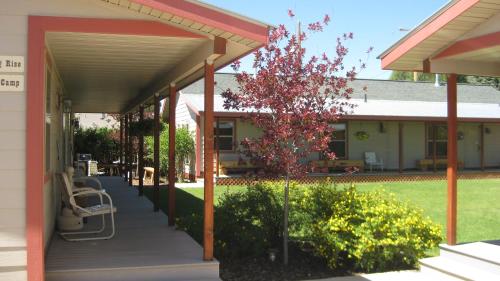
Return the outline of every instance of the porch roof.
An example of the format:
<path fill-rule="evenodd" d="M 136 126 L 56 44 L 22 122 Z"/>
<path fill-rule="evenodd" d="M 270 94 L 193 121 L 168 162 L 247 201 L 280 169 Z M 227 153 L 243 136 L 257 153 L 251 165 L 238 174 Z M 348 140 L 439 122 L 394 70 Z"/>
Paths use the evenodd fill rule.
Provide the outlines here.
<path fill-rule="evenodd" d="M 419 71 L 435 73 L 453 73 L 469 75 L 494 76 L 500 76 L 500 0 L 453 0 L 411 31 L 404 37 L 379 56 L 383 69 L 410 71 Z"/>
<path fill-rule="evenodd" d="M 157 0 L 101 0 L 103 8 L 114 11 L 118 14 L 128 13 L 131 19 L 110 20 L 104 19 L 79 19 L 78 25 L 86 26 L 76 33 L 74 28 L 59 28 L 53 32 L 47 31 L 46 42 L 49 55 L 56 66 L 64 88 L 65 98 L 71 100 L 74 112 L 90 112 L 125 113 L 136 109 L 140 104 L 149 105 L 155 92 L 167 97 L 169 84 L 180 89 L 201 78 L 205 61 L 213 61 L 217 70 L 267 43 L 269 25 L 209 5 L 198 1 L 184 0 L 175 1 Z M 64 18 L 59 18 L 61 26 L 69 23 Z"/>

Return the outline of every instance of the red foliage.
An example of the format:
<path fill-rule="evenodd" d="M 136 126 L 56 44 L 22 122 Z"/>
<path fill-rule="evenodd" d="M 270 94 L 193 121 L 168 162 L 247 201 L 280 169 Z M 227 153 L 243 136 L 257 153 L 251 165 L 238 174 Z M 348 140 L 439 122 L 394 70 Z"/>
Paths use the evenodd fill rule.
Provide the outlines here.
<path fill-rule="evenodd" d="M 263 164 L 276 175 L 288 174 L 295 177 L 304 175 L 307 169 L 304 159 L 313 152 L 323 153 L 326 157 L 333 158 L 334 154 L 327 150 L 333 130 L 331 124 L 337 121 L 340 115 L 353 108 L 348 101 L 353 90 L 348 83 L 356 78 L 357 68 L 345 69 L 344 59 L 348 52 L 344 42 L 353 38 L 352 32 L 345 34 L 337 39 L 335 56 L 331 57 L 324 52 L 320 57 L 306 55 L 306 50 L 301 43 L 307 39 L 305 32 L 300 34 L 300 40 L 288 31 L 284 25 L 280 25 L 271 31 L 268 45 L 256 51 L 254 63 L 255 75 L 244 72 L 235 75 L 239 86 L 238 91 L 226 90 L 223 94 L 226 109 L 230 108 L 250 112 L 249 118 L 252 123 L 262 130 L 262 135 L 257 138 L 247 138 L 241 143 L 244 149 L 243 153 L 255 161 Z M 323 20 L 308 25 L 309 32 L 321 32 L 330 20 L 328 14 Z M 237 70 L 240 62 L 232 66 Z M 289 16 L 293 17 L 293 11 L 288 11 Z"/>

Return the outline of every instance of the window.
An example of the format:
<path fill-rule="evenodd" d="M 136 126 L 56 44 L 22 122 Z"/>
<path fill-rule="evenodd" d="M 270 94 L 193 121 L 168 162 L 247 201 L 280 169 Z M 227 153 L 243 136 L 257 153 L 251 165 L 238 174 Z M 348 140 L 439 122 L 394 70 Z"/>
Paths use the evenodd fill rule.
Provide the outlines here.
<path fill-rule="evenodd" d="M 447 126 L 439 124 L 428 124 L 427 127 L 427 135 L 426 133 L 427 139 L 426 141 L 427 145 L 427 158 L 434 158 L 434 146 L 436 150 L 436 158 L 447 158 Z"/>
<path fill-rule="evenodd" d="M 234 143 L 235 121 L 233 120 L 218 120 L 218 127 L 216 122 L 214 122 L 214 130 L 215 142 L 214 140 L 215 149 L 219 149 L 221 151 L 235 151 Z"/>
<path fill-rule="evenodd" d="M 347 127 L 345 123 L 341 123 L 339 124 L 335 124 L 331 125 L 334 129 L 332 137 L 329 146 L 329 151 L 335 153 L 336 157 L 337 158 L 341 159 L 345 159 L 346 157 L 346 145 Z"/>

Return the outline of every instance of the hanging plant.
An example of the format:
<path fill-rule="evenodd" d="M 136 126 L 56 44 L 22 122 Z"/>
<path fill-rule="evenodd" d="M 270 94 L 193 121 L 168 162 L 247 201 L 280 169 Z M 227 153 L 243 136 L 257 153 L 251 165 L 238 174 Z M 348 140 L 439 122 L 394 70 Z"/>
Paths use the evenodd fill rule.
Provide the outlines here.
<path fill-rule="evenodd" d="M 363 141 L 369 139 L 369 134 L 367 132 L 363 131 L 359 131 L 355 133 L 355 136 L 358 140 Z"/>
<path fill-rule="evenodd" d="M 130 135 L 135 136 L 143 135 L 146 136 L 151 136 L 153 135 L 154 127 L 154 119 L 145 119 L 142 121 L 134 121 L 130 123 Z M 163 131 L 164 127 L 165 127 L 164 123 L 160 122 L 160 132 Z"/>

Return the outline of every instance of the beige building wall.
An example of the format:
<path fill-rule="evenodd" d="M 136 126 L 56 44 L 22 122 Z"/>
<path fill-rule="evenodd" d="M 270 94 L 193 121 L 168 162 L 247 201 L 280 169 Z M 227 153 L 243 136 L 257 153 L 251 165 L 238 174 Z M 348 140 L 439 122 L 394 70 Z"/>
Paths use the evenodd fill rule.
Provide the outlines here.
<path fill-rule="evenodd" d="M 404 169 L 416 169 L 416 163 L 418 160 L 425 159 L 426 148 L 425 139 L 425 129 L 426 127 L 424 122 L 403 122 L 403 151 Z M 396 151 L 397 154 L 397 148 Z"/>
<path fill-rule="evenodd" d="M 485 159 L 484 159 L 486 167 L 491 167 L 498 168 L 500 165 L 500 124 L 495 124 L 485 123 L 484 128 L 485 126 L 485 131 L 489 130 L 489 133 L 485 132 L 484 137 L 484 153 Z"/>
<path fill-rule="evenodd" d="M 2 181 L 0 185 L 0 190 L 4 199 L 0 205 L 0 280 L 26 280 L 26 240 L 25 236 L 26 218 L 26 163 L 25 159 L 26 117 L 26 91 L 13 93 L 7 92 L 0 92 L 0 177 Z M 25 56 L 25 65 L 29 64 L 27 52 L 28 15 L 105 18 L 129 18 L 138 19 L 143 17 L 139 14 L 131 13 L 98 0 L 18 0 L 14 1 L 2 1 L 0 11 L 0 56 Z M 45 227 L 46 241 L 50 238 L 50 234 L 53 230 L 55 210 L 59 204 L 56 191 L 51 181 L 44 186 L 44 198 L 46 223 Z M 56 146 L 63 147 L 60 139 L 61 133 L 56 130 L 52 133 L 50 146 L 52 150 L 53 161 L 57 161 L 58 157 Z M 58 166 L 55 162 L 51 161 L 51 165 Z M 26 66 L 24 74 L 26 76 L 27 68 Z"/>
<path fill-rule="evenodd" d="M 352 121 L 348 123 L 348 156 L 350 160 L 364 160 L 364 152 L 375 152 L 378 159 L 382 159 L 386 169 L 397 169 L 399 161 L 398 154 L 398 122 L 380 121 Z M 369 138 L 366 140 L 359 140 L 355 135 L 358 131 L 363 131 L 369 134 Z M 382 123 L 383 129 L 380 127 Z"/>

